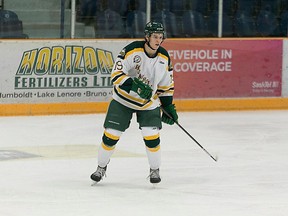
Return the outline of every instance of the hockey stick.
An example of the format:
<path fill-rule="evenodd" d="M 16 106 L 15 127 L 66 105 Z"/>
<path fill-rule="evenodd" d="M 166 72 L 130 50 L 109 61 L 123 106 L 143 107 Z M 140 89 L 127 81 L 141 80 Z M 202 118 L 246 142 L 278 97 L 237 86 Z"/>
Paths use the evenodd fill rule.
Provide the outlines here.
<path fill-rule="evenodd" d="M 217 157 L 213 157 L 198 141 L 186 130 L 185 129 L 180 123 L 177 122 L 179 121 L 174 121 L 174 120 L 170 114 L 165 110 L 164 109 L 163 107 L 160 107 L 163 113 L 164 113 L 178 125 L 192 140 L 203 150 L 204 150 L 216 163 L 218 159 Z"/>

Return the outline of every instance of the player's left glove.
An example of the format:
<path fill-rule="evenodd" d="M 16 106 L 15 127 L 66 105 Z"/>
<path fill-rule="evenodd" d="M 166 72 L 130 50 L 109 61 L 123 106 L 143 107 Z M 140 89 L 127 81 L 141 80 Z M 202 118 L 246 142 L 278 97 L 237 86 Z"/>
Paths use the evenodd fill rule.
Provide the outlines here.
<path fill-rule="evenodd" d="M 152 96 L 152 91 L 153 91 L 151 87 L 147 84 L 146 84 L 137 78 L 134 78 L 132 85 L 131 90 L 137 93 L 141 98 L 149 100 Z"/>
<path fill-rule="evenodd" d="M 162 122 L 167 123 L 165 124 L 173 125 L 175 121 L 176 122 L 178 121 L 178 117 L 176 109 L 174 104 L 169 104 L 168 106 L 162 107 L 164 111 L 163 110 L 162 117 Z"/>
<path fill-rule="evenodd" d="M 153 89 L 147 84 L 146 84 L 139 79 L 137 78 L 132 79 L 130 76 L 122 85 L 119 85 L 119 87 L 128 93 L 130 93 L 131 90 L 137 93 L 141 98 L 149 100 L 152 96 Z"/>

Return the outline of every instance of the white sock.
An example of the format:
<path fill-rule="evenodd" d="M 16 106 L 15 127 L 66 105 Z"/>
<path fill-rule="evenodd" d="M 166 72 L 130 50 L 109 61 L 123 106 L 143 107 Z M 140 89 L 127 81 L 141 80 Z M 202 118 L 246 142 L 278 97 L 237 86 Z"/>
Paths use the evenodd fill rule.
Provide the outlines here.
<path fill-rule="evenodd" d="M 115 148 L 110 148 L 106 146 L 102 143 L 101 144 L 98 151 L 98 165 L 101 167 L 105 167 L 109 162 L 111 157 L 114 152 Z"/>
<path fill-rule="evenodd" d="M 146 146 L 146 151 L 148 159 L 149 164 L 151 169 L 158 169 L 160 167 L 161 163 L 161 153 L 160 144 L 158 147 L 159 149 L 155 151 L 151 151 L 151 149 L 148 149 Z"/>

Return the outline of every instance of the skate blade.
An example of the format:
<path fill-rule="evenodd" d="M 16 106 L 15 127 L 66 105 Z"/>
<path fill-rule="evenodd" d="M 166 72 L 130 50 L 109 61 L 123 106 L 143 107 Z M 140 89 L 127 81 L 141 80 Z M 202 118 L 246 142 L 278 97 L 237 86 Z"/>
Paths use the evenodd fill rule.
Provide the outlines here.
<path fill-rule="evenodd" d="M 153 183 L 151 187 L 151 190 L 157 190 L 161 189 L 161 186 L 157 183 Z"/>
<path fill-rule="evenodd" d="M 158 188 L 159 187 L 159 183 L 161 182 L 157 183 L 151 183 L 153 188 Z"/>
<path fill-rule="evenodd" d="M 98 182 L 94 181 L 93 181 L 91 185 L 92 186 L 96 186 Z"/>

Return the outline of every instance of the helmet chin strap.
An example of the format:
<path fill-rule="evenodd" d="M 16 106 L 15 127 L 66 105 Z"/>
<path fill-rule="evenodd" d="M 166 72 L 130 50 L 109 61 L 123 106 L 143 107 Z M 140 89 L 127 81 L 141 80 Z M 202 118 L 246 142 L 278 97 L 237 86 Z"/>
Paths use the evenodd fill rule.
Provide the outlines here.
<path fill-rule="evenodd" d="M 155 50 L 153 51 L 158 50 L 153 48 L 152 48 L 150 44 L 150 40 L 146 40 L 146 43 L 150 49 Z"/>
<path fill-rule="evenodd" d="M 156 49 L 152 48 L 150 44 L 150 39 L 147 40 L 146 38 L 145 41 L 146 39 L 146 43 L 150 49 L 154 50 L 154 51 L 158 49 L 159 48 Z M 160 46 L 163 42 L 163 39 L 160 44 Z"/>

